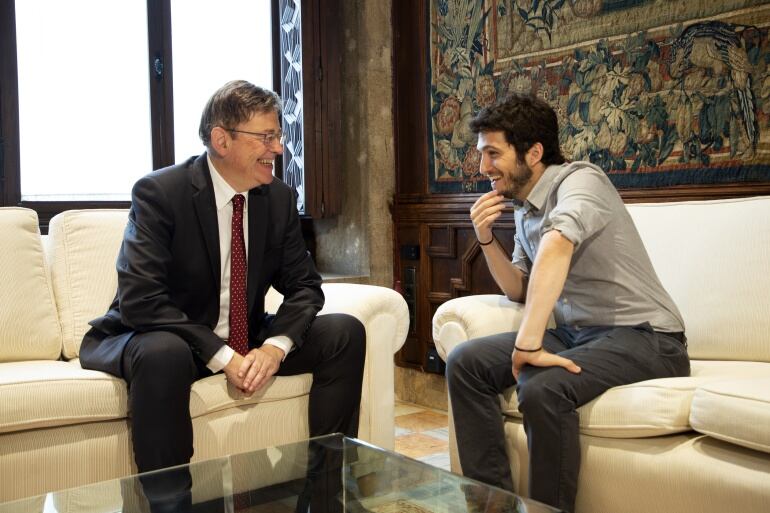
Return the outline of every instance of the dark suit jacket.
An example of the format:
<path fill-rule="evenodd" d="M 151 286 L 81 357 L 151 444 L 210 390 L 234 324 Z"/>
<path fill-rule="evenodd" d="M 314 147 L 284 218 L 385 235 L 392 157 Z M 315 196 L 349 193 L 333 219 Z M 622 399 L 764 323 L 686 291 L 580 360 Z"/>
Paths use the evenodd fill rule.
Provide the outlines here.
<path fill-rule="evenodd" d="M 81 364 L 85 368 L 101 370 L 122 377 L 121 359 L 124 347 L 135 333 L 161 330 L 180 335 L 203 362 L 208 362 L 224 343 L 213 331 L 218 321 L 221 272 L 218 228 L 214 192 L 205 153 L 184 163 L 156 171 L 140 179 L 133 188 L 129 219 L 117 260 L 118 288 L 116 296 L 107 314 L 90 322 L 92 328 L 84 337 L 80 351 Z M 250 345 L 257 346 L 271 336 L 286 335 L 300 348 L 304 341 L 304 335 L 324 302 L 320 278 L 307 251 L 302 237 L 294 194 L 286 184 L 275 178 L 272 183 L 249 190 L 248 217 L 248 271 L 247 284 Z M 284 295 L 284 300 L 274 318 L 264 314 L 264 295 L 271 285 Z"/>

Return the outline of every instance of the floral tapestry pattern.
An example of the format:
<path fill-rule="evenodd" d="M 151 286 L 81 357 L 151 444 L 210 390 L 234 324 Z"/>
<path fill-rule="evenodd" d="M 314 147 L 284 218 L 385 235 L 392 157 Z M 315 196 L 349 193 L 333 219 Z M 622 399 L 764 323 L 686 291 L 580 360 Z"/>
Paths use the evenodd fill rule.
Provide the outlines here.
<path fill-rule="evenodd" d="M 656 0 L 437 0 L 431 1 L 431 192 L 479 192 L 489 190 L 487 181 L 478 173 L 479 159 L 475 136 L 468 128 L 468 121 L 482 108 L 511 92 L 539 95 L 554 108 L 559 119 L 561 145 L 568 160 L 588 160 L 602 167 L 619 189 L 770 181 L 770 2 L 739 0 L 676 2 Z"/>

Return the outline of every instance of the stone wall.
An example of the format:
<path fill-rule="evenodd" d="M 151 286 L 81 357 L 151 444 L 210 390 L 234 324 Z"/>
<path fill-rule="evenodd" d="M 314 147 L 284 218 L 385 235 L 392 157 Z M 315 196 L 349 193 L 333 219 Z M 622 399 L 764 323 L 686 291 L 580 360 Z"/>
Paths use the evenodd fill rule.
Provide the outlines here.
<path fill-rule="evenodd" d="M 343 80 L 342 101 L 344 136 L 342 151 L 342 213 L 334 218 L 315 220 L 316 258 L 319 269 L 333 281 L 364 283 L 389 287 L 393 286 L 393 228 L 390 208 L 394 195 L 396 178 L 393 129 L 391 0 L 352 0 L 344 2 L 339 28 L 344 31 Z M 398 399 L 440 409 L 446 409 L 446 385 L 443 377 L 400 367 L 395 372 L 395 391 Z"/>
<path fill-rule="evenodd" d="M 345 276 L 354 281 L 391 287 L 393 283 L 393 230 L 390 207 L 395 189 L 395 165 L 393 135 L 392 96 L 392 52 L 391 1 L 356 0 L 344 2 L 339 28 L 344 31 L 344 52 L 342 66 L 342 103 L 344 140 L 341 148 L 342 176 L 342 213 L 334 218 L 316 220 L 314 224 L 317 248 L 316 259 L 321 272 Z"/>

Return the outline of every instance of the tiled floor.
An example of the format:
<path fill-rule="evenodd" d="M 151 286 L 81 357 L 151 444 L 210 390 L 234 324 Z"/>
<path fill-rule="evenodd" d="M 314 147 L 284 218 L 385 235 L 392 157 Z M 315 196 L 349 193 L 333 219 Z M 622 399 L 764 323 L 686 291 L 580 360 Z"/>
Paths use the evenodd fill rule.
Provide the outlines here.
<path fill-rule="evenodd" d="M 450 465 L 448 447 L 448 418 L 446 412 L 435 410 L 410 403 L 397 401 L 395 407 L 395 452 L 402 454 L 443 469 L 449 470 Z"/>

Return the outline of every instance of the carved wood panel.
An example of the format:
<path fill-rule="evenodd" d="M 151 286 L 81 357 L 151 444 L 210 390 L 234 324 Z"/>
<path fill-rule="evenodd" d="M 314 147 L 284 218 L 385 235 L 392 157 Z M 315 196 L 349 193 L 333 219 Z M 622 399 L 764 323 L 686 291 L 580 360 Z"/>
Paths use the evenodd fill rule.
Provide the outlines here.
<path fill-rule="evenodd" d="M 499 289 L 488 271 L 482 250 L 475 236 L 464 202 L 457 203 L 447 196 L 445 204 L 435 203 L 429 210 L 423 205 L 398 205 L 394 213 L 397 219 L 396 232 L 397 261 L 395 274 L 410 308 L 411 325 L 407 341 L 397 356 L 397 364 L 424 369 L 428 350 L 434 347 L 432 336 L 432 318 L 436 310 L 441 304 L 450 299 L 471 294 L 500 293 Z M 514 225 L 511 212 L 507 212 L 496 225 L 495 233 L 509 254 L 513 249 Z"/>

